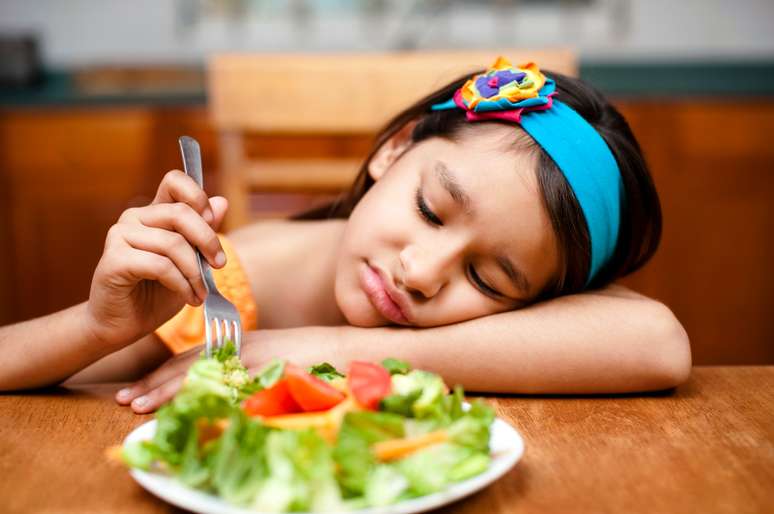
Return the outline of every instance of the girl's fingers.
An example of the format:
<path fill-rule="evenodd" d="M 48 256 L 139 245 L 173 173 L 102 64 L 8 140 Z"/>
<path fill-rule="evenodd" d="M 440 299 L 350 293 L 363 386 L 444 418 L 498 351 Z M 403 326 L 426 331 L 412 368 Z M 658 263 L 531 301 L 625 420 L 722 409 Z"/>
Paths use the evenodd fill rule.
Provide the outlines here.
<path fill-rule="evenodd" d="M 123 237 L 126 243 L 133 248 L 165 256 L 170 259 L 189 283 L 197 296 L 202 301 L 206 298 L 207 292 L 202 279 L 196 255 L 193 249 L 186 239 L 178 233 L 157 228 L 126 224 L 123 230 Z"/>
<path fill-rule="evenodd" d="M 212 224 L 215 218 L 207 196 L 201 187 L 190 177 L 180 170 L 172 170 L 166 173 L 160 184 L 152 204 L 181 202 L 187 204 L 203 217 L 208 224 Z"/>
<path fill-rule="evenodd" d="M 191 244 L 197 247 L 213 267 L 219 268 L 225 265 L 225 254 L 214 230 L 205 222 L 203 218 L 188 205 L 184 203 L 176 203 L 172 204 L 155 204 L 140 208 L 126 209 L 119 220 L 119 223 L 140 223 L 148 227 L 154 227 L 176 232 L 180 234 Z"/>
<path fill-rule="evenodd" d="M 127 244 L 126 248 L 120 250 L 120 254 L 115 257 L 116 261 L 114 265 L 117 269 L 116 273 L 120 275 L 128 275 L 134 283 L 144 280 L 157 281 L 169 290 L 177 293 L 191 305 L 200 305 L 201 301 L 189 282 L 173 262 L 165 256 L 150 252 L 133 248 Z"/>
<path fill-rule="evenodd" d="M 131 407 L 133 411 L 139 414 L 149 413 L 154 411 L 167 402 L 177 393 L 184 381 L 186 375 L 182 374 L 175 377 L 155 388 L 131 401 Z"/>
<path fill-rule="evenodd" d="M 214 196 L 210 198 L 210 205 L 213 211 L 215 217 L 214 221 L 211 225 L 214 230 L 219 230 L 220 227 L 225 217 L 225 215 L 228 209 L 228 202 L 226 198 L 221 196 Z"/>
<path fill-rule="evenodd" d="M 190 349 L 170 359 L 158 368 L 130 386 L 118 392 L 115 399 L 121 404 L 126 405 L 133 402 L 137 398 L 147 395 L 164 384 L 174 379 L 179 378 L 182 380 L 185 376 L 189 368 L 199 357 L 201 350 L 201 346 Z"/>

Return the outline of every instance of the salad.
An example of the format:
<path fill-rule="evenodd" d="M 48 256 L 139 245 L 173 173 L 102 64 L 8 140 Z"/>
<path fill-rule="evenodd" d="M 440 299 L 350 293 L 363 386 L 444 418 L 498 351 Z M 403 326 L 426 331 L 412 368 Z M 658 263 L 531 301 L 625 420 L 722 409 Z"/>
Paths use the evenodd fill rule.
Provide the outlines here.
<path fill-rule="evenodd" d="M 400 360 L 388 359 L 380 363 L 352 362 L 346 374 L 325 363 L 306 369 L 275 359 L 251 378 L 235 354 L 233 345 L 227 344 L 211 358 L 201 358 L 189 369 L 184 385 L 173 400 L 158 410 L 155 436 L 150 440 L 125 443 L 120 453 L 124 463 L 132 468 L 172 475 L 186 485 L 211 493 L 237 506 L 272 512 L 316 511 L 339 511 L 387 505 L 439 491 L 454 482 L 464 480 L 485 471 L 490 464 L 489 441 L 494 411 L 481 399 L 463 407 L 463 389 L 458 386 L 450 392 L 438 374 L 412 368 Z"/>

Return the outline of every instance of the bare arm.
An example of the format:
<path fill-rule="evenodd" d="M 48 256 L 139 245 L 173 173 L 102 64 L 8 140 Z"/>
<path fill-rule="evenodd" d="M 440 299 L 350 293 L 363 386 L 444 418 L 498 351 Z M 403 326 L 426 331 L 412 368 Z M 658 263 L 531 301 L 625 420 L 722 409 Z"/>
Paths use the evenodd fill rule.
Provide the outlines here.
<path fill-rule="evenodd" d="M 83 303 L 50 315 L 0 328 L 0 352 L 4 356 L 0 360 L 0 391 L 38 387 L 58 383 L 74 373 L 110 353 L 111 349 L 96 338 L 85 321 L 86 304 Z"/>
<path fill-rule="evenodd" d="M 327 361 L 344 370 L 351 360 L 379 361 L 387 357 L 403 358 L 415 367 L 439 372 L 449 384 L 462 384 L 468 391 L 539 394 L 575 394 L 636 392 L 671 388 L 687 380 L 692 365 L 687 334 L 669 309 L 662 304 L 619 286 L 612 286 L 603 290 L 549 300 L 521 310 L 499 314 L 442 327 L 420 329 L 340 327 L 306 327 L 257 331 L 246 334 L 242 360 L 254 372 L 275 356 L 305 366 Z M 139 412 L 151 412 L 172 397 L 182 382 L 182 377 L 198 355 L 190 352 L 172 359 L 131 387 L 129 394 L 117 400 Z"/>
<path fill-rule="evenodd" d="M 137 380 L 174 355 L 153 332 L 134 343 L 104 357 L 72 376 L 66 381 L 64 385 L 102 383 L 103 382 L 125 382 Z"/>
<path fill-rule="evenodd" d="M 438 371 L 450 383 L 460 383 L 470 391 L 538 394 L 553 393 L 617 393 L 664 389 L 673 387 L 687 380 L 691 366 L 690 348 L 687 334 L 669 309 L 662 304 L 619 286 L 612 286 L 603 290 L 553 299 L 521 310 L 490 316 L 443 327 L 413 330 L 384 328 L 342 337 L 335 350 L 337 364 L 354 359 L 379 359 L 388 356 L 406 359 L 416 366 Z"/>
<path fill-rule="evenodd" d="M 169 358 L 171 354 L 155 335 L 151 334 L 115 352 L 92 334 L 83 316 L 85 303 L 46 316 L 0 328 L 0 351 L 4 356 L 0 361 L 0 391 L 35 388 L 60 383 L 67 379 L 66 384 L 136 380 Z"/>

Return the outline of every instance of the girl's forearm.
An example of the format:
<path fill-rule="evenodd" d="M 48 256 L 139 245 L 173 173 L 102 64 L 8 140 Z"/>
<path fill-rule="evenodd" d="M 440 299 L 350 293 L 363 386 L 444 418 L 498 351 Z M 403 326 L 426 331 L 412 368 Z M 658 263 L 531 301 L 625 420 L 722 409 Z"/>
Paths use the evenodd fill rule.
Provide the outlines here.
<path fill-rule="evenodd" d="M 617 393 L 663 389 L 673 387 L 687 379 L 691 365 L 690 349 L 686 333 L 670 311 L 660 303 L 615 286 L 602 291 L 558 298 L 523 309 L 442 327 L 423 329 L 382 328 L 370 329 L 343 327 L 344 334 L 337 346 L 337 360 L 364 359 L 377 360 L 389 356 L 408 360 L 415 366 L 439 372 L 450 384 L 459 383 L 471 391 L 515 393 Z"/>
<path fill-rule="evenodd" d="M 405 360 L 416 367 L 440 373 L 449 385 L 461 384 L 469 391 L 477 392 L 586 394 L 591 393 L 618 393 L 663 389 L 675 386 L 687 378 L 691 364 L 689 344 L 685 332 L 669 310 L 661 304 L 620 288 L 609 288 L 603 291 L 559 298 L 524 309 L 437 328 L 419 329 L 395 328 L 365 328 L 349 326 L 318 326 L 250 331 L 244 334 L 242 360 L 253 375 L 273 358 L 281 358 L 304 367 L 326 361 L 344 371 L 352 360 L 380 361 L 390 356 Z M 152 412 L 175 394 L 188 368 L 198 357 L 195 349 L 173 358 L 132 386 L 117 401 L 131 405 L 136 412 Z"/>
<path fill-rule="evenodd" d="M 167 347 L 155 334 L 152 333 L 121 349 L 102 358 L 68 378 L 64 384 L 66 386 L 80 384 L 90 384 L 110 382 L 126 382 L 138 380 L 146 374 L 159 366 L 173 355 Z"/>
<path fill-rule="evenodd" d="M 56 384 L 104 356 L 113 351 L 96 338 L 86 323 L 86 302 L 53 314 L 8 326 L 0 327 L 0 391 L 6 391 L 39 387 Z"/>

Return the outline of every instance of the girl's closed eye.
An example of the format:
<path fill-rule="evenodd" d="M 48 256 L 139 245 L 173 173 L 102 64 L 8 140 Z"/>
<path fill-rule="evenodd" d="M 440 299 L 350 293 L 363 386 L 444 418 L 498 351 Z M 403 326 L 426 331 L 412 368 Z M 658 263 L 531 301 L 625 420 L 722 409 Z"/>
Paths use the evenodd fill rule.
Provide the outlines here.
<path fill-rule="evenodd" d="M 490 286 L 484 282 L 476 271 L 474 266 L 470 264 L 469 268 L 469 272 L 471 279 L 486 295 L 494 298 L 495 299 L 502 299 L 504 296 L 495 289 Z"/>
<path fill-rule="evenodd" d="M 434 227 L 443 226 L 443 222 L 430 208 L 425 201 L 421 186 L 416 189 L 415 196 L 416 209 L 422 218 Z M 504 298 L 504 295 L 483 281 L 473 265 L 468 265 L 468 272 L 470 279 L 479 290 L 487 296 L 491 297 L 498 300 Z"/>
<path fill-rule="evenodd" d="M 443 222 L 429 207 L 425 201 L 423 193 L 421 187 L 417 187 L 415 194 L 416 207 L 421 216 L 432 225 L 443 226 Z"/>

